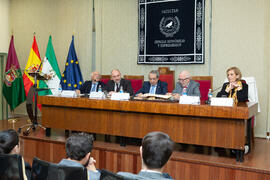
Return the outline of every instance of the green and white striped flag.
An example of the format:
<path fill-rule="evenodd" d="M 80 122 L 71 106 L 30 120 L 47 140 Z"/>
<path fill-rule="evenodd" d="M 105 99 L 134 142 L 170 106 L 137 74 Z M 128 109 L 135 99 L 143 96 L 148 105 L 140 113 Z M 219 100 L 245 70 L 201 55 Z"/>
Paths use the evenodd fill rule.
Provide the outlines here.
<path fill-rule="evenodd" d="M 43 74 L 49 75 L 51 78 L 48 80 L 43 80 L 39 82 L 39 88 L 44 88 L 48 87 L 49 89 L 49 91 L 42 91 L 38 92 L 40 96 L 41 95 L 58 95 L 58 90 L 60 83 L 61 75 L 57 61 L 52 43 L 52 39 L 50 35 L 48 43 L 45 57 L 43 62 L 42 73 Z"/>

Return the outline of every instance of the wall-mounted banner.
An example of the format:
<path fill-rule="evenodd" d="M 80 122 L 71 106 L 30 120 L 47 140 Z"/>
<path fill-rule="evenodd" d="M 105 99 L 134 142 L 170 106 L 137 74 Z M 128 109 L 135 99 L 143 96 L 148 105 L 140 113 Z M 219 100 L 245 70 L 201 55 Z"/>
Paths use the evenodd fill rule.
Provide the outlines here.
<path fill-rule="evenodd" d="M 138 28 L 139 26 L 138 39 L 139 43 L 138 64 L 204 64 L 204 34 L 205 0 L 138 0 L 139 4 L 139 21 Z"/>

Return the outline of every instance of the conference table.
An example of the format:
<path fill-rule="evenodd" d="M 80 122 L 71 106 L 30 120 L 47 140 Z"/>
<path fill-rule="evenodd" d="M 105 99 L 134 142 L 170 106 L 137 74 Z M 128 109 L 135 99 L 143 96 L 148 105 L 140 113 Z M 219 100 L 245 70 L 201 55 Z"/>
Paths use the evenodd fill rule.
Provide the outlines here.
<path fill-rule="evenodd" d="M 247 142 L 250 146 L 251 122 L 251 117 L 257 113 L 258 109 L 258 104 L 249 102 L 236 104 L 232 107 L 218 106 L 211 106 L 206 104 L 194 105 L 187 105 L 176 102 L 148 101 L 141 101 L 135 100 L 125 101 L 111 100 L 107 99 L 101 100 L 78 97 L 74 98 L 51 96 L 40 96 L 37 103 L 42 104 L 42 125 L 47 128 L 47 135 L 50 135 L 50 129 L 52 128 L 88 132 L 102 134 L 137 138 L 141 138 L 151 131 L 161 131 L 167 133 L 177 143 L 181 143 L 235 149 L 236 151 L 237 160 L 243 161 L 244 147 L 246 143 L 246 135 L 247 137 Z"/>

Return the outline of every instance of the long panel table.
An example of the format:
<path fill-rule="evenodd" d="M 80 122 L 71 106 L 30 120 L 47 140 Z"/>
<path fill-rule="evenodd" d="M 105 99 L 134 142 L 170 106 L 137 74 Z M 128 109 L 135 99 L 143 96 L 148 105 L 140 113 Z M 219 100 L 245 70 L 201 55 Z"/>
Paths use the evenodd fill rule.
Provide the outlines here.
<path fill-rule="evenodd" d="M 40 96 L 38 100 L 42 107 L 42 125 L 48 128 L 52 128 L 72 130 L 112 135 L 128 137 L 141 138 L 145 136 L 148 132 L 155 131 L 161 131 L 167 133 L 175 142 L 207 146 L 229 148 L 239 150 L 240 154 L 243 152 L 246 141 L 245 129 L 249 129 L 247 135 L 250 136 L 250 118 L 256 114 L 258 107 L 257 103 L 240 103 L 234 107 L 212 106 L 203 104 L 199 105 L 184 105 L 173 102 L 131 101 L 100 100 L 96 100 L 85 98 L 71 98 L 47 96 Z"/>

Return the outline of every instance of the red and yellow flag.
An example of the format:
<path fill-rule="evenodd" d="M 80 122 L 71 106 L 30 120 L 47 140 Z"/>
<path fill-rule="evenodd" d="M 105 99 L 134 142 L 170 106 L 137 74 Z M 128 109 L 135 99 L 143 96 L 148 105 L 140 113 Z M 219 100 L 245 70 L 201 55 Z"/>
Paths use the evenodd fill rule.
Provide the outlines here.
<path fill-rule="evenodd" d="M 30 51 L 29 57 L 24 71 L 23 78 L 25 92 L 26 96 L 27 96 L 30 89 L 34 84 L 34 77 L 30 76 L 28 73 L 32 72 L 36 72 L 39 68 L 39 66 L 41 63 L 40 56 L 36 40 L 35 35 L 34 37 L 32 47 Z"/>

